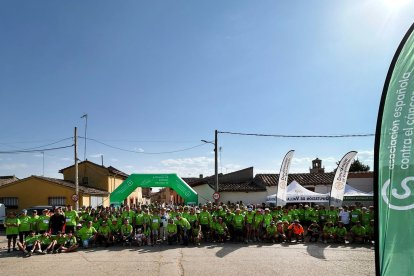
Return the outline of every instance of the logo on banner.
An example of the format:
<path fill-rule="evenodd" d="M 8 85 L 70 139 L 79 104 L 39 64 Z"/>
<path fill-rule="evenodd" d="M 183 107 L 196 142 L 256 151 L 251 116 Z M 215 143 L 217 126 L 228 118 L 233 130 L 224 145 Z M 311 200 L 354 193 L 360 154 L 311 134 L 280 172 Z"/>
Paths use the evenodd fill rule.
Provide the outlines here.
<path fill-rule="evenodd" d="M 384 184 L 382 188 L 382 198 L 389 208 L 396 210 L 403 211 L 409 210 L 414 208 L 414 204 L 397 206 L 390 203 L 390 199 L 388 197 L 389 191 L 389 187 L 391 183 L 390 179 L 388 179 Z M 410 181 L 414 181 L 414 176 L 404 178 L 401 183 L 401 187 L 404 191 L 404 193 L 403 194 L 399 194 L 397 189 L 395 188 L 391 189 L 391 194 L 393 198 L 393 202 L 397 200 L 404 200 L 411 196 L 411 191 L 407 184 Z"/>
<path fill-rule="evenodd" d="M 335 189 L 340 190 L 342 190 L 344 188 L 344 184 L 341 182 L 336 182 L 334 185 Z"/>
<path fill-rule="evenodd" d="M 286 182 L 285 181 L 281 181 L 283 182 L 279 183 L 279 188 L 282 189 L 286 189 Z"/>

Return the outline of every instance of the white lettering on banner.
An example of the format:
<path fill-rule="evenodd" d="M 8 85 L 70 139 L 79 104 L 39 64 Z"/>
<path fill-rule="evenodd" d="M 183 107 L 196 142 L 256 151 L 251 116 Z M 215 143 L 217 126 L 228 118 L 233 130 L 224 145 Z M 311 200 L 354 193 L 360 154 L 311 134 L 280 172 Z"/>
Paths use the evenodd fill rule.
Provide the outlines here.
<path fill-rule="evenodd" d="M 382 195 L 383 199 L 389 208 L 402 211 L 409 210 L 414 208 L 414 203 L 409 205 L 401 206 L 394 205 L 390 203 L 388 196 L 388 189 L 391 183 L 390 179 L 388 179 L 384 184 L 382 188 Z M 391 191 L 391 195 L 395 198 L 401 200 L 407 199 L 411 194 L 411 191 L 407 184 L 410 181 L 414 181 L 414 176 L 410 176 L 402 180 L 401 185 L 402 189 L 404 190 L 404 194 L 398 194 L 397 188 L 393 188 Z"/>

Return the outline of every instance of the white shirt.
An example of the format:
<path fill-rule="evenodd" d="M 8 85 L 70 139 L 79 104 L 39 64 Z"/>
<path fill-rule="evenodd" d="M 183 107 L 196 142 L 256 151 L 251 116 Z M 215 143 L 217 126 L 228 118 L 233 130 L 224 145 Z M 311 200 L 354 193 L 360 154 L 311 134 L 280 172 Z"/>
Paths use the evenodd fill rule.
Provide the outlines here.
<path fill-rule="evenodd" d="M 349 211 L 347 211 L 341 210 L 339 214 L 340 218 L 341 218 L 341 222 L 346 225 L 348 225 L 350 221 L 350 215 Z"/>

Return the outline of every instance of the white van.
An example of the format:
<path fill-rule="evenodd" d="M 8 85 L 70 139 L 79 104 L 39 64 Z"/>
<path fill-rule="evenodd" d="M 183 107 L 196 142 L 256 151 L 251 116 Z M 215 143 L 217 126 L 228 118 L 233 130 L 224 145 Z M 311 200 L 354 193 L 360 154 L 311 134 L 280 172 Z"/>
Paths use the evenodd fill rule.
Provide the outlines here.
<path fill-rule="evenodd" d="M 0 203 L 0 227 L 2 227 L 5 219 L 6 217 L 6 209 L 4 204 Z"/>

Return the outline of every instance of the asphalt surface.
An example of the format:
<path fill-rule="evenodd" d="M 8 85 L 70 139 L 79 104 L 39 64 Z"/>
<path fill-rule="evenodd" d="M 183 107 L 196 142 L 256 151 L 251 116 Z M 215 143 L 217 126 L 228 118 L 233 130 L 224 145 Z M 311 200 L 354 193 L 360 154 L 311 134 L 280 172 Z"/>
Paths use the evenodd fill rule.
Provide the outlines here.
<path fill-rule="evenodd" d="M 30 257 L 24 257 L 22 252 L 7 252 L 5 235 L 0 235 L 0 275 L 44 275 L 48 274 L 61 275 L 72 275 L 76 274 L 91 275 L 198 275 L 295 275 L 374 275 L 374 248 L 368 246 L 336 245 L 319 243 L 305 244 L 273 244 L 252 243 L 247 245 L 230 243 L 222 244 L 203 244 L 198 247 L 191 246 L 187 247 L 179 246 L 157 245 L 153 247 L 131 247 L 116 246 L 108 248 L 99 247 L 85 250 L 81 249 L 73 253 L 45 255 L 34 255 Z"/>

